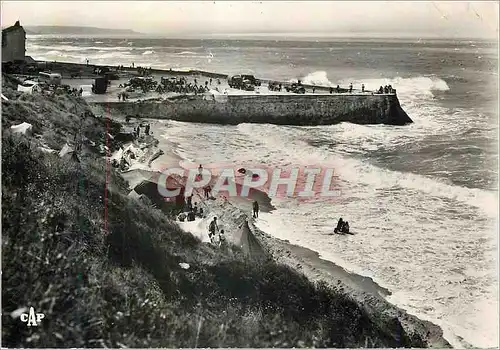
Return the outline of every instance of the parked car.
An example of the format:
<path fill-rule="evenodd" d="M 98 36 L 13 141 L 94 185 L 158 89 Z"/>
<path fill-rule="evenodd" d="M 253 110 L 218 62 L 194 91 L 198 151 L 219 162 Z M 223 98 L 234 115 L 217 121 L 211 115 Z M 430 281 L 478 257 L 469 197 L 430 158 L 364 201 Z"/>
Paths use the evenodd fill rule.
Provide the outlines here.
<path fill-rule="evenodd" d="M 239 90 L 253 91 L 255 90 L 255 86 L 252 84 L 251 80 L 243 78 L 243 76 L 241 75 L 236 75 L 232 77 L 228 80 L 228 85 L 232 88 L 241 89 Z"/>
<path fill-rule="evenodd" d="M 61 85 L 62 81 L 62 77 L 60 73 L 53 73 L 43 72 L 39 72 L 39 80 L 40 80 L 50 85 Z"/>
<path fill-rule="evenodd" d="M 290 85 L 292 86 L 288 86 L 285 88 L 287 92 L 291 92 L 301 94 L 305 94 L 305 88 L 299 83 L 294 83 Z"/>
<path fill-rule="evenodd" d="M 31 80 L 25 80 L 24 82 L 18 85 L 17 90 L 18 91 L 25 93 L 31 94 L 36 93 L 40 93 L 42 90 L 39 83 Z"/>
<path fill-rule="evenodd" d="M 256 86 L 261 86 L 261 82 L 258 78 L 257 80 L 253 75 L 241 75 L 242 79 L 247 80 L 253 85 Z"/>
<path fill-rule="evenodd" d="M 109 80 L 119 80 L 119 75 L 117 73 L 111 72 L 108 72 L 104 73 L 104 76 Z"/>
<path fill-rule="evenodd" d="M 91 96 L 92 94 L 92 85 L 80 85 L 78 89 L 79 91 L 81 88 L 82 92 L 82 96 Z"/>
<path fill-rule="evenodd" d="M 269 82 L 268 87 L 269 90 L 272 91 L 280 91 L 281 84 L 279 82 L 273 81 L 271 82 Z"/>

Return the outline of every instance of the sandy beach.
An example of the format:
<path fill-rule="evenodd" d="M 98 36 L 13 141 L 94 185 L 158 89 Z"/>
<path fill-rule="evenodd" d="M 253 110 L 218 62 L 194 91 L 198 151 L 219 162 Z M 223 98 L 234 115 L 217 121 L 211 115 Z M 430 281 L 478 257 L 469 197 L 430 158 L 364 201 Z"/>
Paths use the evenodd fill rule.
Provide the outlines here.
<path fill-rule="evenodd" d="M 261 207 L 262 212 L 271 212 L 274 208 L 267 194 L 259 191 L 257 197 L 249 198 L 235 197 L 228 199 L 219 196 L 214 200 L 204 200 L 200 191 L 195 191 L 193 201 L 204 208 L 205 218 L 198 218 L 192 222 L 177 222 L 181 228 L 199 238 L 202 242 L 209 243 L 208 226 L 214 216 L 218 218 L 219 228 L 224 230 L 228 240 L 233 244 L 240 245 L 242 225 L 247 221 L 252 234 L 266 251 L 277 261 L 299 271 L 313 281 L 323 281 L 332 286 L 341 290 L 365 307 L 370 313 L 382 315 L 386 319 L 397 318 L 408 332 L 417 332 L 428 342 L 431 347 L 444 348 L 449 346 L 448 342 L 442 337 L 442 330 L 437 326 L 429 322 L 421 320 L 389 303 L 385 298 L 391 295 L 391 291 L 380 286 L 370 278 L 352 273 L 329 261 L 320 258 L 319 254 L 313 251 L 276 238 L 271 235 L 260 230 L 255 225 L 258 220 L 252 217 L 252 209 L 251 204 L 254 199 L 270 203 Z M 123 173 L 124 179 L 136 181 L 144 179 L 166 164 L 178 165 L 182 162 L 182 158 L 173 152 L 175 144 L 161 137 L 158 147 L 162 149 L 163 155 L 152 163 L 150 170 L 134 170 Z M 158 127 L 169 122 L 157 122 L 152 124 L 152 133 L 158 137 Z"/>

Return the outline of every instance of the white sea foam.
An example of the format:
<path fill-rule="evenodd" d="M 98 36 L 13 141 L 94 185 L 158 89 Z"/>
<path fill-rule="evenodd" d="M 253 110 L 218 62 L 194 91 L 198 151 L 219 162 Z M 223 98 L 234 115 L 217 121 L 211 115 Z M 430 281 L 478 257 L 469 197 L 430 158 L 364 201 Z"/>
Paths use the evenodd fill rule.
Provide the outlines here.
<path fill-rule="evenodd" d="M 302 81 L 304 84 L 322 86 L 329 86 L 327 87 L 336 86 L 332 82 L 328 80 L 327 73 L 324 71 L 317 71 L 312 73 L 311 73 L 302 78 Z"/>
<path fill-rule="evenodd" d="M 489 267 L 495 260 L 495 243 L 491 233 L 492 218 L 496 217 L 496 193 L 478 189 L 471 189 L 449 184 L 435 178 L 384 169 L 322 148 L 310 146 L 306 140 L 317 134 L 337 138 L 339 129 L 345 128 L 340 135 L 354 132 L 350 124 L 305 128 L 250 124 L 240 124 L 236 128 L 228 126 L 203 126 L 170 121 L 165 133 L 171 140 L 180 144 L 182 155 L 196 162 L 233 161 L 237 164 L 252 163 L 263 163 L 269 166 L 285 166 L 317 164 L 334 166 L 340 178 L 342 196 L 332 204 L 317 202 L 298 203 L 293 200 L 272 200 L 279 209 L 271 214 L 263 213 L 259 221 L 260 228 L 271 234 L 317 251 L 324 258 L 335 262 L 354 272 L 371 277 L 378 283 L 394 292 L 391 301 L 424 318 L 435 322 L 442 326 L 448 339 L 458 346 L 463 346 L 454 334 L 460 335 L 467 342 L 480 346 L 492 346 L 495 335 L 494 328 L 498 323 L 492 313 L 485 314 L 484 320 L 475 317 L 478 310 L 474 303 L 479 300 L 495 300 L 493 287 L 495 278 Z M 386 144 L 397 141 L 386 126 L 353 126 L 358 129 L 358 138 L 370 138 L 370 129 L 379 141 Z M 347 217 L 356 236 L 329 236 L 339 216 Z M 475 227 L 473 236 L 469 232 L 471 225 Z"/>
<path fill-rule="evenodd" d="M 357 86 L 364 84 L 367 90 L 376 90 L 381 86 L 390 85 L 397 90 L 398 95 L 401 94 L 419 94 L 432 95 L 432 91 L 446 91 L 450 89 L 447 83 L 443 80 L 439 78 L 431 76 L 422 76 L 418 77 L 406 78 L 398 77 L 387 79 L 365 79 L 361 80 L 357 79 L 344 79 L 340 81 L 340 84 L 346 86 L 351 83 Z"/>

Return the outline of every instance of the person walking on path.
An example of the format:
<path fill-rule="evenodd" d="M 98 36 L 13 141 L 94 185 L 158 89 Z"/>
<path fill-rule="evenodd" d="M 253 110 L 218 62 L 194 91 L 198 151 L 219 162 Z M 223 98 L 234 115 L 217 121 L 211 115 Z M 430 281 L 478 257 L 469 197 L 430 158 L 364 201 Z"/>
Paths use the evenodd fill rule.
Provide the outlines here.
<path fill-rule="evenodd" d="M 254 218 L 258 218 L 259 209 L 259 205 L 257 201 L 254 201 L 253 204 L 253 216 Z"/>
<path fill-rule="evenodd" d="M 212 221 L 209 225 L 209 237 L 212 242 L 213 237 L 215 237 L 216 232 L 220 230 L 219 229 L 217 223 L 217 219 L 215 216 Z"/>

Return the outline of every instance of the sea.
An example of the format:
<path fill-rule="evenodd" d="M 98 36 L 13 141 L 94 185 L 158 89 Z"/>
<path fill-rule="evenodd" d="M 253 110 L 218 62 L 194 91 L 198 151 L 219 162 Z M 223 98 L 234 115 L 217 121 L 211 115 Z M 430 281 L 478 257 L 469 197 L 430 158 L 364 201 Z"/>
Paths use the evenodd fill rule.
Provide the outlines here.
<path fill-rule="evenodd" d="M 365 85 L 367 90 L 375 90 L 382 85 L 391 84 L 397 91 L 401 105 L 415 123 L 405 126 L 361 125 L 346 123 L 328 126 L 306 127 L 248 124 L 225 126 L 171 122 L 162 135 L 177 145 L 176 152 L 189 162 L 202 163 L 262 164 L 274 168 L 326 163 L 334 164 L 341 193 L 334 201 L 300 201 L 293 197 L 273 199 L 276 211 L 261 214 L 256 226 L 271 235 L 317 251 L 321 256 L 355 273 L 369 277 L 393 293 L 387 300 L 419 317 L 442 326 L 446 339 L 455 347 L 498 347 L 498 64 L 498 43 L 476 39 L 416 39 L 313 38 L 187 39 L 50 36 L 27 36 L 27 54 L 36 59 L 99 64 L 117 64 L 176 69 L 195 69 L 233 74 L 253 74 L 260 78 L 287 80 L 300 79 L 306 83 L 330 86 Z M 349 221 L 353 235 L 331 235 L 339 216 Z"/>

